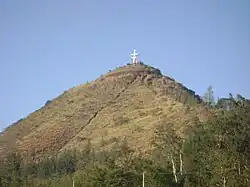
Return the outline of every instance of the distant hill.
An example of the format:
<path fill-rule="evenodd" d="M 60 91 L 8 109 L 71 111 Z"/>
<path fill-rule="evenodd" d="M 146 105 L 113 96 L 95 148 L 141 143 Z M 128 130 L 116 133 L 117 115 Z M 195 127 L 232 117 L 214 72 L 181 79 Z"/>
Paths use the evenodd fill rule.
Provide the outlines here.
<path fill-rule="evenodd" d="M 159 125 L 170 123 L 174 123 L 174 128 L 180 136 L 185 136 L 184 131 L 191 126 L 194 120 L 206 120 L 209 112 L 202 102 L 201 98 L 191 90 L 169 77 L 162 75 L 158 69 L 140 63 L 135 65 L 128 65 L 116 69 L 100 77 L 94 81 L 74 87 L 66 91 L 58 97 L 46 103 L 44 107 L 32 113 L 25 118 L 13 124 L 0 135 L 0 155 L 11 149 L 18 149 L 22 154 L 37 155 L 57 153 L 67 149 L 83 149 L 90 140 L 94 148 L 104 144 L 108 148 L 118 140 L 122 138 L 126 137 L 129 145 L 137 150 L 146 152 L 152 148 L 150 142 L 155 128 Z"/>

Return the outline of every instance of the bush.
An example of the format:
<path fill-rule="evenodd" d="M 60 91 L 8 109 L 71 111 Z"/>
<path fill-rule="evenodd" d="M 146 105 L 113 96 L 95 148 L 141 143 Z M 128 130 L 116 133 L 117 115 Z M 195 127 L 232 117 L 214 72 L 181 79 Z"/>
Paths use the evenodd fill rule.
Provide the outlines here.
<path fill-rule="evenodd" d="M 51 103 L 53 101 L 49 100 L 47 102 L 46 100 L 45 106 Z"/>

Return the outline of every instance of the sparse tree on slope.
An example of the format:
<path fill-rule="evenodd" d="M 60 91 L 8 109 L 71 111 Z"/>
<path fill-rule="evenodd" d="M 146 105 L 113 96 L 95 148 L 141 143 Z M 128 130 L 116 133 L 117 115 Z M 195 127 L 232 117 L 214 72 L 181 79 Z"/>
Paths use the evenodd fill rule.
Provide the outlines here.
<path fill-rule="evenodd" d="M 215 104 L 214 94 L 212 86 L 210 85 L 207 89 L 207 90 L 204 95 L 203 98 L 203 99 L 206 103 L 207 105 L 213 107 Z"/>
<path fill-rule="evenodd" d="M 167 124 L 165 125 L 161 125 L 156 129 L 155 134 L 155 138 L 154 143 L 157 147 L 158 150 L 160 150 L 160 153 L 163 158 L 164 161 L 167 162 L 166 161 L 171 165 L 172 169 L 172 174 L 174 178 L 174 183 L 178 183 L 183 180 L 183 155 L 182 148 L 183 142 L 181 138 L 177 135 L 173 128 L 173 124 Z"/>

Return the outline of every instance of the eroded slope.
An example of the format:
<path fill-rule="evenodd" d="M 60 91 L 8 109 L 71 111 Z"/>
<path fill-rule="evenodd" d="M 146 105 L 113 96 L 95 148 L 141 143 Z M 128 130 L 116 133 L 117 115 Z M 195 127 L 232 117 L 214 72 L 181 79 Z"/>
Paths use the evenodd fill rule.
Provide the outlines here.
<path fill-rule="evenodd" d="M 19 149 L 23 152 L 37 155 L 45 153 L 51 153 L 73 148 L 82 149 L 90 140 L 95 147 L 104 144 L 108 147 L 118 139 L 126 136 L 130 145 L 141 150 L 145 150 L 150 149 L 150 141 L 153 135 L 153 131 L 157 125 L 172 122 L 175 126 L 176 130 L 180 133 L 191 124 L 193 120 L 202 119 L 206 118 L 207 114 L 201 111 L 202 107 L 200 98 L 194 94 L 194 92 L 186 88 L 172 79 L 161 75 L 159 70 L 141 64 L 135 65 L 131 65 L 120 68 L 105 75 L 90 83 L 72 88 L 65 92 L 60 96 L 39 110 L 33 113 L 23 120 L 9 127 L 0 137 L 1 147 L 2 152 L 6 148 L 14 147 Z"/>

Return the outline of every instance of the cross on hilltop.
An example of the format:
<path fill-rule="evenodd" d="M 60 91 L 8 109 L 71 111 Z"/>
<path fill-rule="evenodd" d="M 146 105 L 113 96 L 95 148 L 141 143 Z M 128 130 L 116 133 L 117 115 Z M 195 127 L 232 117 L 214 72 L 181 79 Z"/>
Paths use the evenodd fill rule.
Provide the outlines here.
<path fill-rule="evenodd" d="M 131 53 L 132 64 L 136 64 L 139 62 L 137 60 L 137 56 L 140 54 L 136 52 L 136 50 L 135 48 L 132 54 Z"/>

